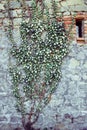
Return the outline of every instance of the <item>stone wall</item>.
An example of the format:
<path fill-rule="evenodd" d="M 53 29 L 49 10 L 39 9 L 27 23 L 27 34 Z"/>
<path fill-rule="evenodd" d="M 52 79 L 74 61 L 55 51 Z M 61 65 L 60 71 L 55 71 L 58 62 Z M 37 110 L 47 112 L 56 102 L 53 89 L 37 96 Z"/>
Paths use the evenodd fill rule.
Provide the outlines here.
<path fill-rule="evenodd" d="M 87 45 L 83 46 L 81 46 L 76 43 L 72 43 L 70 46 L 70 52 L 67 58 L 65 58 L 65 59 L 62 66 L 62 78 L 55 93 L 52 95 L 52 99 L 47 107 L 46 107 L 41 115 L 41 117 L 38 122 L 37 127 L 38 125 L 38 124 L 43 127 L 46 126 L 50 127 L 54 126 L 59 127 L 64 127 L 59 129 L 62 130 L 82 130 L 82 128 L 86 127 L 87 130 L 87 101 L 86 103 L 87 95 L 87 60 L 87 55 L 86 53 L 87 49 Z M 59 125 L 60 124 L 62 125 Z"/>
<path fill-rule="evenodd" d="M 52 95 L 52 99 L 46 108 L 44 108 L 37 123 L 36 122 L 35 127 L 39 127 L 44 128 L 46 127 L 50 129 L 49 130 L 55 127 L 55 130 L 87 130 L 87 44 L 79 45 L 75 41 L 70 44 L 70 50 L 69 54 L 65 59 L 62 65 L 62 78 L 55 93 Z M 23 129 L 21 122 L 21 117 L 20 113 L 17 112 L 15 107 L 16 103 L 15 99 L 12 93 L 11 84 L 8 70 L 9 62 L 9 54 L 10 42 L 6 36 L 5 32 L 7 28 L 8 24 L 8 18 L 6 14 L 6 11 L 3 5 L 6 5 L 5 0 L 1 0 L 0 7 L 0 130 L 13 130 L 16 128 L 20 126 L 21 130 Z M 14 19 L 13 18 L 14 25 L 14 36 L 16 41 L 20 43 L 20 39 L 18 35 L 18 28 L 21 21 L 21 9 L 18 7 L 20 6 L 18 2 L 15 3 L 16 2 L 11 3 Z M 20 17 L 18 19 L 17 17 L 18 13 Z M 86 21 L 85 22 L 87 25 Z"/>
<path fill-rule="evenodd" d="M 81 46 L 76 43 L 72 42 L 74 43 L 70 44 L 70 51 L 68 57 L 66 57 L 63 63 L 62 68 L 62 78 L 55 93 L 52 95 L 52 99 L 46 108 L 44 108 L 42 113 L 41 114 L 39 119 L 35 126 L 44 128 L 45 127 L 60 127 L 60 128 L 60 130 L 66 130 L 67 127 L 67 130 L 79 130 L 85 127 L 87 128 L 87 100 L 86 102 L 87 96 L 87 49 L 87 45 L 85 45 Z M 4 33 L 2 31 L 2 38 L 0 44 L 0 52 L 1 50 L 0 57 L 0 111 L 0 130 L 13 130 L 13 128 L 20 127 L 21 127 L 21 117 L 20 113 L 17 112 L 15 106 L 16 102 L 13 96 L 11 88 L 11 84 L 9 75 L 8 70 L 9 61 L 9 57 L 8 53 L 9 47 L 10 42 L 9 41 L 6 37 Z M 63 129 L 61 127 L 65 127 Z"/>

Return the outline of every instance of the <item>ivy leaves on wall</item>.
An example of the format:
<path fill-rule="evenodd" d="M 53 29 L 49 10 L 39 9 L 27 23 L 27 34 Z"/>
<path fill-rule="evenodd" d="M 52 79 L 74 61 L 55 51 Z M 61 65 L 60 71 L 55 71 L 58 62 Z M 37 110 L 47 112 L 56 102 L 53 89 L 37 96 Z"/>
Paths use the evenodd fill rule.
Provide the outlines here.
<path fill-rule="evenodd" d="M 62 22 L 58 22 L 55 20 L 48 22 L 49 20 L 47 22 L 43 22 L 43 20 L 37 20 L 33 19 L 32 21 L 27 22 L 25 21 L 21 23 L 20 28 L 21 39 L 21 43 L 18 47 L 15 43 L 12 47 L 10 51 L 11 56 L 15 59 L 15 61 L 10 68 L 10 73 L 12 77 L 13 88 L 13 92 L 17 100 L 17 107 L 19 111 L 24 115 L 27 111 L 26 102 L 32 103 L 31 104 L 30 114 L 31 112 L 33 117 L 34 115 L 35 117 L 35 113 L 39 112 L 48 104 L 51 99 L 51 95 L 54 93 L 61 78 L 61 66 L 64 58 L 67 54 L 68 52 L 68 42 L 65 29 L 64 30 L 64 26 Z M 29 118 L 31 123 L 31 116 L 29 113 Z"/>
<path fill-rule="evenodd" d="M 22 40 L 22 44 L 18 47 L 16 46 L 11 49 L 11 55 L 16 59 L 16 63 L 17 65 L 15 69 L 15 66 L 12 67 L 11 72 L 13 79 L 12 78 L 14 86 L 16 85 L 16 84 L 20 86 L 22 83 L 22 90 L 24 94 L 25 92 L 26 99 L 35 100 L 37 99 L 38 100 L 47 96 L 48 99 L 48 95 L 53 93 L 56 88 L 56 86 L 57 84 L 61 77 L 61 66 L 63 59 L 66 55 L 68 53 L 68 49 L 67 38 L 65 34 L 65 31 L 62 23 L 52 22 L 48 27 L 48 24 L 46 29 L 43 23 L 43 26 L 42 23 L 35 23 L 30 24 L 25 22 L 21 24 L 20 29 Z M 41 38 L 43 32 L 46 32 L 46 34 L 43 41 L 42 36 Z M 14 92 L 16 97 L 18 97 L 18 90 L 15 90 Z"/>

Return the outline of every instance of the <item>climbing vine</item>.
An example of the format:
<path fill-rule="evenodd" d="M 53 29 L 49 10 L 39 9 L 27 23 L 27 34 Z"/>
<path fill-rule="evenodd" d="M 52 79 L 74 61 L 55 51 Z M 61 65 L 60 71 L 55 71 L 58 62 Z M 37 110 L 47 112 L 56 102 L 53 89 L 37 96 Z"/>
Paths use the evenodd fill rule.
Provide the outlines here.
<path fill-rule="evenodd" d="M 51 96 L 55 91 L 61 78 L 61 67 L 64 57 L 67 55 L 68 51 L 68 41 L 63 23 L 64 22 L 58 22 L 56 18 L 56 4 L 54 0 L 52 1 L 53 11 L 53 18 L 50 17 L 49 11 L 47 7 L 44 3 L 44 1 L 37 1 L 33 0 L 32 7 L 32 15 L 29 21 L 23 20 L 20 26 L 21 43 L 22 44 L 18 45 L 13 41 L 15 40 L 11 40 L 13 43 L 10 50 L 10 54 L 14 60 L 11 64 L 9 68 L 11 77 L 12 77 L 12 87 L 14 95 L 16 98 L 17 104 L 16 106 L 18 111 L 20 111 L 22 115 L 23 119 L 23 123 L 25 130 L 27 130 L 26 127 L 25 120 L 26 115 L 28 115 L 28 121 L 27 126 L 28 124 L 31 126 L 36 122 L 42 109 L 48 104 L 51 99 Z M 46 18 L 43 18 L 45 14 Z M 10 38 L 12 39 L 12 34 Z"/>

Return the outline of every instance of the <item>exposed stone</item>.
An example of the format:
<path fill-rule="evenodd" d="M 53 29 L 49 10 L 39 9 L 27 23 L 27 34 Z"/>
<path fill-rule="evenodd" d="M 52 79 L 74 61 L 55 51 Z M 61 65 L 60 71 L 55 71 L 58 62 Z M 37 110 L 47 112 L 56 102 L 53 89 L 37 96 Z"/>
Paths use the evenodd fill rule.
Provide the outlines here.
<path fill-rule="evenodd" d="M 15 9 L 16 8 L 20 8 L 20 2 L 14 1 L 14 0 L 10 2 L 10 8 Z"/>
<path fill-rule="evenodd" d="M 4 5 L 0 3 L 0 9 L 4 10 Z"/>
<path fill-rule="evenodd" d="M 79 66 L 79 61 L 73 58 L 70 60 L 69 68 L 72 69 L 73 69 Z"/>
<path fill-rule="evenodd" d="M 13 124 L 15 125 L 11 124 L 3 124 L 0 126 L 0 130 L 23 130 L 19 124 Z"/>
<path fill-rule="evenodd" d="M 68 113 L 68 114 L 72 115 L 73 118 L 75 118 L 74 121 L 79 122 L 85 124 L 87 123 L 85 119 L 84 121 L 84 117 L 76 119 L 76 117 L 80 116 L 85 113 L 86 113 L 86 110 L 87 106 L 85 101 L 87 93 L 86 88 L 87 85 L 86 80 L 87 73 L 86 64 L 86 54 L 85 54 L 87 49 L 86 45 L 85 45 L 81 47 L 79 45 L 75 44 L 71 44 L 70 51 L 71 54 L 65 59 L 63 64 L 62 67 L 62 73 L 63 75 L 61 80 L 56 91 L 52 96 L 52 99 L 46 108 L 44 108 L 44 110 L 40 116 L 40 117 L 35 127 L 43 127 L 41 128 L 48 127 L 54 127 L 57 123 L 56 130 L 58 126 L 59 128 L 57 129 L 64 130 L 71 130 L 75 128 L 77 130 L 78 130 L 83 127 L 78 127 L 75 124 L 70 128 L 69 124 L 66 123 L 71 123 L 72 120 L 68 118 L 63 120 L 64 116 L 64 114 Z M 7 123 L 7 120 L 13 124 L 17 123 L 21 124 L 21 117 L 17 114 L 15 106 L 15 100 L 12 96 L 14 95 L 11 95 L 12 90 L 11 90 L 10 78 L 8 75 L 8 51 L 6 51 L 9 42 L 5 36 L 3 34 L 2 37 L 3 35 L 0 46 L 4 49 L 1 50 L 2 53 L 0 55 L 1 59 L 2 59 L 0 63 L 1 67 L 0 74 L 0 88 L 1 92 L 0 101 L 0 113 L 3 118 L 7 114 L 6 119 L 2 119 L 1 123 L 3 121 Z M 0 130 L 6 129 L 6 130 L 10 129 L 12 130 L 14 128 L 12 125 L 11 127 L 3 126 Z M 60 122 L 64 121 L 65 122 L 64 126 L 57 124 L 59 120 Z M 77 56 L 82 53 L 83 53 L 84 57 L 80 59 L 81 58 Z M 60 114 L 62 115 L 58 117 L 58 120 L 56 119 L 56 115 L 60 115 Z M 69 128 L 69 129 L 66 127 L 67 125 Z M 15 129 L 16 128 L 19 126 L 15 127 Z M 7 129 L 6 128 L 4 127 L 7 127 Z M 77 59 L 78 57 L 78 61 Z"/>
<path fill-rule="evenodd" d="M 18 116 L 12 116 L 10 120 L 10 122 L 16 123 L 20 121 L 22 119 Z"/>
<path fill-rule="evenodd" d="M 0 130 L 12 130 L 14 129 L 9 126 L 7 125 L 2 125 L 0 128 Z"/>
<path fill-rule="evenodd" d="M 55 130 L 68 130 L 64 124 L 62 123 L 59 124 L 55 126 Z"/>
<path fill-rule="evenodd" d="M 21 17 L 21 9 L 17 9 L 12 11 L 12 16 L 15 17 Z"/>
<path fill-rule="evenodd" d="M 4 18 L 4 15 L 1 11 L 0 14 L 0 18 Z"/>
<path fill-rule="evenodd" d="M 26 5 L 30 7 L 31 7 L 32 3 L 32 1 L 26 1 Z"/>
<path fill-rule="evenodd" d="M 13 20 L 14 26 L 16 26 L 20 25 L 20 24 L 22 21 L 22 19 L 20 18 L 16 18 Z"/>
<path fill-rule="evenodd" d="M 3 24 L 4 26 L 8 26 L 9 24 L 9 20 L 6 18 L 3 19 Z"/>
<path fill-rule="evenodd" d="M 0 122 L 3 121 L 7 121 L 7 118 L 4 116 L 0 116 Z"/>
<path fill-rule="evenodd" d="M 70 12 L 66 11 L 68 12 L 64 12 L 65 17 L 66 16 L 70 15 Z"/>
<path fill-rule="evenodd" d="M 86 55 L 82 52 L 79 52 L 79 55 L 77 55 L 77 58 L 81 60 L 81 59 L 84 60 L 85 56 Z"/>
<path fill-rule="evenodd" d="M 87 68 L 87 62 L 85 62 L 83 66 L 85 68 Z"/>

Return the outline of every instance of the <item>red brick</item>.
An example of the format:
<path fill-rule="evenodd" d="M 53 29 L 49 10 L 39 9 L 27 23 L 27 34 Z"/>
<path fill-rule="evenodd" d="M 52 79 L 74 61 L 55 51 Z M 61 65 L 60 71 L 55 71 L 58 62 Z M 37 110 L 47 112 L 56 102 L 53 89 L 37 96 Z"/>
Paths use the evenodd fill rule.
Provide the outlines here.
<path fill-rule="evenodd" d="M 64 21 L 65 24 L 72 24 L 72 21 Z"/>
<path fill-rule="evenodd" d="M 63 20 L 66 21 L 72 21 L 72 17 L 70 16 L 64 16 Z"/>
<path fill-rule="evenodd" d="M 84 31 L 87 31 L 87 27 L 84 27 Z"/>

